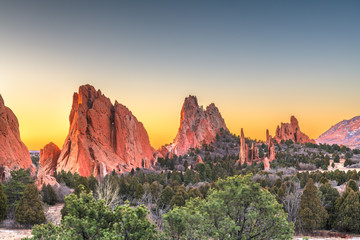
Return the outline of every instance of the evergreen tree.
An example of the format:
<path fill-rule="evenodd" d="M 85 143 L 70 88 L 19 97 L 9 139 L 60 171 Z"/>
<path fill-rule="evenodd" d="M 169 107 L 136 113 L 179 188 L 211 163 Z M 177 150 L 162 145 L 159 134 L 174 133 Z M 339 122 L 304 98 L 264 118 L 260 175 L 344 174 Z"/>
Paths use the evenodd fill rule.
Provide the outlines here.
<path fill-rule="evenodd" d="M 347 184 L 346 188 L 351 188 L 354 192 L 358 192 L 359 191 L 359 187 L 358 187 L 356 182 L 354 180 L 350 180 Z"/>
<path fill-rule="evenodd" d="M 323 206 L 322 207 L 321 201 L 318 196 L 318 191 L 316 187 L 312 178 L 309 179 L 304 189 L 300 204 L 299 211 L 299 215 L 301 227 L 305 232 L 310 232 L 316 229 L 321 229 L 325 225 L 327 218 L 327 213 Z"/>
<path fill-rule="evenodd" d="M 187 160 L 185 160 L 183 165 L 186 171 L 186 168 L 187 170 L 189 165 Z"/>
<path fill-rule="evenodd" d="M 184 184 L 187 185 L 193 182 L 194 178 L 194 174 L 192 170 L 188 169 L 185 170 L 184 179 Z"/>
<path fill-rule="evenodd" d="M 12 209 L 15 209 L 16 205 L 23 195 L 26 185 L 33 182 L 30 178 L 30 174 L 29 171 L 22 169 L 18 169 L 20 170 L 15 170 L 11 172 L 11 178 L 4 186 L 4 192 L 7 197 L 8 203 L 8 207 Z"/>
<path fill-rule="evenodd" d="M 21 199 L 18 204 L 16 208 L 15 215 L 16 221 L 22 224 L 28 225 L 39 224 L 45 222 L 45 216 L 43 211 L 43 207 L 39 198 L 39 194 L 36 186 L 32 184 L 28 184 Z"/>
<path fill-rule="evenodd" d="M 96 178 L 92 175 L 88 178 L 88 182 L 90 190 L 91 190 L 94 194 L 99 183 L 98 182 Z"/>
<path fill-rule="evenodd" d="M 158 205 L 160 208 L 164 208 L 166 206 L 170 205 L 171 200 L 174 194 L 174 192 L 171 188 L 171 187 L 168 186 L 161 192 L 159 202 L 158 200 Z"/>
<path fill-rule="evenodd" d="M 345 192 L 342 195 L 336 202 L 335 208 L 337 213 L 337 217 L 335 223 L 335 228 L 341 231 L 349 231 L 359 233 L 360 231 L 360 211 L 359 192 L 354 192 L 351 188 L 347 188 Z"/>
<path fill-rule="evenodd" d="M 79 195 L 81 191 L 79 187 L 81 184 L 84 188 L 84 189 L 87 193 L 91 191 L 90 186 L 89 188 L 89 183 L 87 178 L 82 176 L 78 176 L 76 180 L 75 181 L 75 186 L 74 193 L 78 195 Z"/>
<path fill-rule="evenodd" d="M 58 201 L 57 196 L 54 190 L 51 185 L 47 184 L 46 187 L 44 184 L 41 191 L 43 198 L 43 202 L 47 203 L 49 205 L 55 205 L 57 202 Z"/>
<path fill-rule="evenodd" d="M 135 198 L 137 199 L 141 199 L 145 192 L 142 184 L 140 182 L 137 186 L 135 194 Z"/>
<path fill-rule="evenodd" d="M 338 191 L 334 188 L 333 188 L 331 184 L 327 183 L 325 184 L 324 184 L 319 187 L 319 191 L 321 192 L 321 197 L 320 197 L 324 207 L 328 213 L 329 216 L 327 222 L 326 227 L 327 229 L 331 229 L 333 225 L 336 218 L 336 212 L 335 205 L 336 201 L 340 196 Z"/>
<path fill-rule="evenodd" d="M 4 218 L 6 213 L 7 207 L 7 199 L 5 194 L 4 193 L 2 184 L 0 182 L 0 223 Z"/>

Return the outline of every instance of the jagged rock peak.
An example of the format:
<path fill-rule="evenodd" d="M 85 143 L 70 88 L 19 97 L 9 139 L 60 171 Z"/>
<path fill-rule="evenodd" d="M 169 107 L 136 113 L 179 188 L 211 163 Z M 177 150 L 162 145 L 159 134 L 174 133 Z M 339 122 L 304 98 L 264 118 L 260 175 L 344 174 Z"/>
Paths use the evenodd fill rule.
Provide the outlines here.
<path fill-rule="evenodd" d="M 154 151 L 150 144 L 148 135 L 142 123 L 138 121 L 134 115 L 124 106 L 116 101 L 114 106 L 107 97 L 90 85 L 84 85 L 79 87 L 79 93 L 74 93 L 72 107 L 69 118 L 70 122 L 69 133 L 62 148 L 57 164 L 56 171 L 64 170 L 78 173 L 84 176 L 94 175 L 99 176 L 114 170 L 118 172 L 130 171 L 131 168 L 142 167 L 150 167 L 153 160 L 153 155 Z"/>
<path fill-rule="evenodd" d="M 5 102 L 0 94 L 0 164 L 5 167 L 5 166 L 12 170 L 16 168 L 29 168 L 32 164 L 29 151 L 25 145 L 22 141 L 20 135 L 18 119 L 9 107 L 5 106 Z"/>
<path fill-rule="evenodd" d="M 225 122 L 220 113 L 218 108 L 213 103 L 206 107 L 206 111 L 202 106 L 200 107 L 196 96 L 189 95 L 185 100 L 181 110 L 180 119 L 180 126 L 177 135 L 174 140 L 173 143 L 166 147 L 167 151 L 179 155 L 187 154 L 188 149 L 198 147 L 205 143 L 207 144 L 213 141 L 218 133 L 220 133 L 221 129 L 228 131 Z"/>
<path fill-rule="evenodd" d="M 300 131 L 300 129 L 298 121 L 294 116 L 291 116 L 290 121 L 290 123 L 281 123 L 281 126 L 277 126 L 276 132 L 274 137 L 277 142 L 281 142 L 282 140 L 286 141 L 287 140 L 292 140 L 293 142 L 300 143 L 314 143 L 316 142 L 312 139 L 311 139 L 305 134 Z"/>

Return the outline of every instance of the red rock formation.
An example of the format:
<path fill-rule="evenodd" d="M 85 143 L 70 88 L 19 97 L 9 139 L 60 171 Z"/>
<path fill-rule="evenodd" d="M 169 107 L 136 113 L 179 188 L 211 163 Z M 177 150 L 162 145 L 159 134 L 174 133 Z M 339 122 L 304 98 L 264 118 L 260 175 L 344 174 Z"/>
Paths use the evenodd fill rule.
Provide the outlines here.
<path fill-rule="evenodd" d="M 290 123 L 281 123 L 281 127 L 277 126 L 277 127 L 274 139 L 278 142 L 280 143 L 283 139 L 285 141 L 288 140 L 292 140 L 293 142 L 300 143 L 314 143 L 316 142 L 300 131 L 300 128 L 297 119 L 293 116 L 291 116 Z"/>
<path fill-rule="evenodd" d="M 270 130 L 266 129 L 266 142 L 268 142 L 272 137 L 269 133 L 269 131 Z"/>
<path fill-rule="evenodd" d="M 58 146 L 51 142 L 49 144 L 45 145 L 43 149 L 40 150 L 40 156 L 39 163 L 41 167 L 42 167 L 46 175 L 47 174 L 53 175 L 56 169 L 57 161 L 61 152 L 61 151 L 58 147 Z"/>
<path fill-rule="evenodd" d="M 270 161 L 274 160 L 276 155 L 275 151 L 275 147 L 273 142 L 272 139 L 269 139 L 268 144 L 268 160 Z"/>
<path fill-rule="evenodd" d="M 251 154 L 250 161 L 252 162 L 258 159 L 259 158 L 258 155 L 258 148 L 257 148 L 255 143 L 253 142 L 252 141 L 251 150 Z"/>
<path fill-rule="evenodd" d="M 247 146 L 245 142 L 244 131 L 243 133 L 243 128 L 241 128 L 240 142 L 240 146 L 239 161 L 242 166 L 246 161 L 247 163 L 247 157 L 248 155 L 246 150 Z"/>
<path fill-rule="evenodd" d="M 37 179 L 36 184 L 38 189 L 40 190 L 44 184 L 46 185 L 48 184 L 52 186 L 53 187 L 60 187 L 60 184 L 56 181 L 55 177 L 54 177 L 50 175 L 45 173 L 44 169 L 40 166 L 37 175 Z"/>
<path fill-rule="evenodd" d="M 153 155 L 154 151 L 150 144 L 148 135 L 142 123 L 138 121 L 134 115 L 124 106 L 116 102 L 113 106 L 110 99 L 104 96 L 99 89 L 97 92 L 94 87 L 89 85 L 84 85 L 79 88 L 79 93 L 74 93 L 73 99 L 73 103 L 69 118 L 70 122 L 70 129 L 57 162 L 56 171 L 64 170 L 78 173 L 83 176 L 88 176 L 92 174 L 97 177 L 113 170 L 120 171 L 129 171 L 133 168 L 140 167 L 150 167 L 153 160 Z"/>
<path fill-rule="evenodd" d="M 4 103 L 3 99 L 0 94 L 0 164 L 6 166 L 12 170 L 16 168 L 29 168 L 32 163 L 29 152 L 25 144 L 21 141 L 19 129 L 19 124 L 17 118 L 10 108 L 6 107 Z"/>
<path fill-rule="evenodd" d="M 168 151 L 178 155 L 182 155 L 186 154 L 189 149 L 199 147 L 203 144 L 208 144 L 213 141 L 221 129 L 228 130 L 222 117 L 217 107 L 213 103 L 208 106 L 205 111 L 202 107 L 199 107 L 197 99 L 195 96 L 190 96 L 185 99 L 181 112 L 180 126 L 177 135 L 174 140 L 173 143 L 166 147 Z"/>
<path fill-rule="evenodd" d="M 200 155 L 197 155 L 196 162 L 196 164 L 203 163 L 203 161 Z"/>

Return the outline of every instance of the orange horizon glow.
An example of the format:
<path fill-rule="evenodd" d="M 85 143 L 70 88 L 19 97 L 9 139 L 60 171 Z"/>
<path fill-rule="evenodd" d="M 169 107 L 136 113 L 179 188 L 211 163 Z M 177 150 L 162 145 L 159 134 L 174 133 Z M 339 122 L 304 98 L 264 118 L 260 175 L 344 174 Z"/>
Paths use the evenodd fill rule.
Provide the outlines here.
<path fill-rule="evenodd" d="M 250 105 L 242 106 L 238 106 L 236 111 L 231 110 L 236 108 L 236 104 L 232 103 L 228 107 L 224 101 L 219 101 L 219 105 L 215 101 L 204 101 L 203 97 L 198 97 L 199 105 L 207 106 L 212 102 L 218 107 L 231 133 L 238 135 L 240 134 L 240 128 L 244 129 L 245 136 L 254 139 L 265 140 L 265 132 L 267 128 L 273 137 L 276 129 L 281 122 L 289 122 L 292 114 L 299 120 L 300 129 L 311 138 L 315 139 L 333 125 L 342 120 L 351 118 L 355 116 L 355 112 L 348 114 L 343 109 L 342 118 L 340 114 L 331 114 L 325 117 L 321 111 L 310 112 L 314 109 L 308 109 L 294 108 L 292 112 L 288 112 L 284 109 L 270 109 L 254 112 Z M 72 101 L 72 93 L 67 93 L 68 98 L 63 104 L 57 103 L 58 107 L 54 108 L 50 106 L 36 106 L 31 109 L 22 101 L 16 101 L 20 98 L 10 98 L 10 103 L 9 103 L 7 94 L 3 94 L 5 105 L 9 107 L 13 110 L 19 121 L 21 138 L 29 150 L 39 150 L 45 146 L 48 142 L 53 142 L 61 148 L 68 133 L 69 127 L 69 122 L 68 117 L 70 113 Z M 134 105 L 129 108 L 133 113 L 144 125 L 148 133 L 151 145 L 156 149 L 164 145 L 172 142 L 176 135 L 180 122 L 180 113 L 183 101 L 187 95 L 182 98 L 178 97 L 174 98 L 174 103 L 162 103 L 154 104 L 153 108 L 149 109 L 138 101 L 134 104 L 130 103 L 126 105 Z M 139 110 L 136 111 L 135 105 L 139 106 Z M 112 102 L 118 99 L 110 98 Z M 304 113 L 299 115 L 300 110 Z M 106 95 L 106 91 L 101 91 Z M 50 99 L 46 99 L 51 103 Z"/>

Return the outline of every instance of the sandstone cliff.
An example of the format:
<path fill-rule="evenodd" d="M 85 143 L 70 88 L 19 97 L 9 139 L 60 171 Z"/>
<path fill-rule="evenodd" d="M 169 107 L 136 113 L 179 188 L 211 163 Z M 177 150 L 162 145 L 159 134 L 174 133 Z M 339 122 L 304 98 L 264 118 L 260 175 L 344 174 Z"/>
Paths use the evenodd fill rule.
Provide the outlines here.
<path fill-rule="evenodd" d="M 221 129 L 228 131 L 225 123 L 217 107 L 213 103 L 206 107 L 206 110 L 199 106 L 196 96 L 190 96 L 185 99 L 181 112 L 180 125 L 177 135 L 174 140 L 173 143 L 165 148 L 170 152 L 178 155 L 182 155 L 186 154 L 189 149 L 199 147 L 203 144 L 208 144 L 213 141 Z"/>
<path fill-rule="evenodd" d="M 7 167 L 12 170 L 18 168 L 29 168 L 32 163 L 28 149 L 25 145 L 21 140 L 20 136 L 18 119 L 17 118 L 10 108 L 6 107 L 3 99 L 0 94 L 0 164 Z"/>
<path fill-rule="evenodd" d="M 74 93 L 72 107 L 69 118 L 70 124 L 70 129 L 57 162 L 56 171 L 58 172 L 62 170 L 76 172 L 83 176 L 88 176 L 92 174 L 95 176 L 102 176 L 114 170 L 118 172 L 129 171 L 133 168 L 140 167 L 150 167 L 153 160 L 153 155 L 154 151 L 150 144 L 148 135 L 142 123 L 138 121 L 134 115 L 124 106 L 117 102 L 113 105 L 110 100 L 102 94 L 100 90 L 96 91 L 94 87 L 90 85 L 84 85 L 79 88 L 79 93 Z"/>
<path fill-rule="evenodd" d="M 43 149 L 40 150 L 40 156 L 39 163 L 45 174 L 49 174 L 51 175 L 55 172 L 57 164 L 57 161 L 61 152 L 61 151 L 58 147 L 58 146 L 51 142 L 49 144 L 45 145 Z"/>
<path fill-rule="evenodd" d="M 285 141 L 288 140 L 292 140 L 293 142 L 300 143 L 314 143 L 316 142 L 300 131 L 300 126 L 299 128 L 298 120 L 293 116 L 291 116 L 290 123 L 281 123 L 281 126 L 277 126 L 277 127 L 274 139 L 279 143 L 283 140 Z"/>

